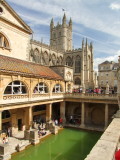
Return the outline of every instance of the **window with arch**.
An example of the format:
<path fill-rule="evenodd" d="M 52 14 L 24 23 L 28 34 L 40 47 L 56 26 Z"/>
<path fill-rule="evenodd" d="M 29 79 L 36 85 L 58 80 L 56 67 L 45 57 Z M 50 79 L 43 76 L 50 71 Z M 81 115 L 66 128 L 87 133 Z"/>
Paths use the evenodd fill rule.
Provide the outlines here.
<path fill-rule="evenodd" d="M 59 60 L 59 64 L 62 65 L 62 57 L 60 55 Z"/>
<path fill-rule="evenodd" d="M 68 66 L 72 66 L 72 59 L 68 56 L 66 59 L 66 65 Z"/>
<path fill-rule="evenodd" d="M 62 88 L 60 84 L 56 84 L 53 89 L 53 93 L 58 93 L 62 92 Z"/>
<path fill-rule="evenodd" d="M 20 81 L 14 81 L 10 83 L 9 83 L 4 92 L 4 94 L 26 94 L 27 92 L 26 86 Z"/>
<path fill-rule="evenodd" d="M 40 51 L 36 48 L 34 51 L 33 58 L 36 63 L 40 63 L 40 57 L 41 59 L 39 52 Z"/>
<path fill-rule="evenodd" d="M 38 84 L 37 84 L 35 88 L 34 89 L 34 93 L 42 93 L 40 94 L 48 93 L 48 88 L 46 84 L 42 82 Z"/>
<path fill-rule="evenodd" d="M 54 66 L 56 63 L 56 57 L 53 53 L 52 58 L 52 62 Z"/>
<path fill-rule="evenodd" d="M 10 112 L 8 110 L 4 110 L 2 113 L 2 119 L 10 118 Z"/>
<path fill-rule="evenodd" d="M 48 53 L 46 52 L 44 52 L 44 56 L 45 64 L 48 65 L 49 64 L 49 60 Z"/>
<path fill-rule="evenodd" d="M 10 49 L 9 43 L 6 37 L 1 33 L 0 34 L 0 47 L 7 49 Z"/>
<path fill-rule="evenodd" d="M 3 10 L 1 6 L 0 8 L 0 14 L 4 13 L 3 12 Z"/>
<path fill-rule="evenodd" d="M 80 56 L 77 56 L 75 62 L 75 73 L 80 73 L 81 71 L 81 60 Z"/>
<path fill-rule="evenodd" d="M 77 77 L 75 80 L 75 85 L 81 85 L 81 82 L 80 78 Z"/>

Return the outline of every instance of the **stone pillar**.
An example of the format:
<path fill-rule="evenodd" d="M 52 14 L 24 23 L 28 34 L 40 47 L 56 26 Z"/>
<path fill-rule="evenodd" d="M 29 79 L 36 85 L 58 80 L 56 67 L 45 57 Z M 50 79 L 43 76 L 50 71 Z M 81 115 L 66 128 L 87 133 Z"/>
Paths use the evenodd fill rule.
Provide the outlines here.
<path fill-rule="evenodd" d="M 2 129 L 2 111 L 0 111 L 0 132 Z"/>
<path fill-rule="evenodd" d="M 18 114 L 14 113 L 11 115 L 11 119 L 12 129 L 12 135 L 17 133 L 18 131 L 17 119 L 17 115 Z"/>
<path fill-rule="evenodd" d="M 65 102 L 66 101 L 60 103 L 60 116 L 63 120 L 64 124 L 66 122 L 65 113 Z"/>
<path fill-rule="evenodd" d="M 81 125 L 79 126 L 84 127 L 85 126 L 84 122 L 85 124 L 85 104 L 86 103 L 82 102 L 81 111 Z"/>
<path fill-rule="evenodd" d="M 29 108 L 28 106 L 25 110 L 25 122 L 26 130 L 29 130 L 31 128 L 33 119 L 32 109 L 31 105 Z"/>
<path fill-rule="evenodd" d="M 108 117 L 109 119 L 108 114 L 108 104 L 105 104 L 105 130 L 107 128 L 108 124 Z"/>
<path fill-rule="evenodd" d="M 50 121 L 52 118 L 52 103 L 48 104 L 46 106 L 46 121 Z"/>

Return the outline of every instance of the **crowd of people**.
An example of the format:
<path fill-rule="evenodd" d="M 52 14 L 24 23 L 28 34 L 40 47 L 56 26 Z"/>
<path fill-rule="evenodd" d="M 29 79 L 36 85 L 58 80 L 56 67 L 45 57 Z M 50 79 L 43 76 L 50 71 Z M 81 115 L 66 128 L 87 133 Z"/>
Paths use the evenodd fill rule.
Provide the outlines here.
<path fill-rule="evenodd" d="M 102 88 L 97 88 L 93 89 L 87 89 L 86 88 L 85 93 L 90 93 L 101 94 L 105 94 L 106 92 L 106 90 Z M 82 93 L 82 88 L 74 88 L 73 91 L 73 93 Z M 109 92 L 110 94 L 114 94 L 115 93 L 114 89 L 110 89 Z"/>

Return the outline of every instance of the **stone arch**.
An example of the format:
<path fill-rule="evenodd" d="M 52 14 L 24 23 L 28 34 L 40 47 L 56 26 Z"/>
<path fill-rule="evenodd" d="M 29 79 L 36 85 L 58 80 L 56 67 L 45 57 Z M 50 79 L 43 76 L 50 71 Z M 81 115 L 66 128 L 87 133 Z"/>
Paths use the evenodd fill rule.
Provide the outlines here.
<path fill-rule="evenodd" d="M 63 61 L 63 59 L 61 55 L 59 58 L 59 64 L 62 65 Z"/>
<path fill-rule="evenodd" d="M 48 52 L 46 50 L 43 55 L 45 64 L 48 65 L 49 65 L 49 59 Z"/>
<path fill-rule="evenodd" d="M 56 55 L 54 54 L 52 54 L 52 64 L 55 65 L 56 65 Z"/>
<path fill-rule="evenodd" d="M 96 107 L 94 107 L 91 112 L 91 120 L 92 124 L 99 125 L 104 125 L 105 117 L 104 116 L 105 114 L 103 109 Z"/>
<path fill-rule="evenodd" d="M 10 118 L 11 116 L 10 112 L 8 111 L 10 110 L 6 110 L 2 111 L 2 119 Z"/>
<path fill-rule="evenodd" d="M 80 73 L 81 71 L 81 58 L 78 54 L 75 59 L 75 73 Z"/>
<path fill-rule="evenodd" d="M 76 77 L 74 81 L 74 84 L 77 85 L 81 85 L 81 81 L 79 77 Z"/>
<path fill-rule="evenodd" d="M 14 81 L 13 81 L 7 84 L 7 86 L 5 88 L 3 93 L 6 94 L 25 94 L 29 93 L 29 89 L 25 83 L 21 81 L 17 80 L 16 80 Z"/>
<path fill-rule="evenodd" d="M 39 63 L 41 62 L 41 58 L 40 53 L 38 48 L 35 48 L 33 52 L 33 60 L 34 62 Z"/>
<path fill-rule="evenodd" d="M 57 83 L 57 85 L 56 83 L 52 89 L 53 94 L 54 93 L 58 93 L 63 92 L 63 88 L 61 84 L 59 83 Z"/>
<path fill-rule="evenodd" d="M 66 59 L 66 65 L 68 66 L 72 66 L 72 59 L 69 55 Z"/>
<path fill-rule="evenodd" d="M 6 48 L 7 49 L 11 49 L 11 45 L 10 41 L 8 37 L 5 33 L 1 32 L 0 33 L 0 47 Z M 4 40 L 2 40 L 3 38 L 4 36 Z"/>
<path fill-rule="evenodd" d="M 43 93 L 41 94 L 45 93 L 49 93 L 49 89 L 48 84 L 47 84 L 44 82 L 41 82 L 37 83 L 33 90 L 33 93 Z"/>

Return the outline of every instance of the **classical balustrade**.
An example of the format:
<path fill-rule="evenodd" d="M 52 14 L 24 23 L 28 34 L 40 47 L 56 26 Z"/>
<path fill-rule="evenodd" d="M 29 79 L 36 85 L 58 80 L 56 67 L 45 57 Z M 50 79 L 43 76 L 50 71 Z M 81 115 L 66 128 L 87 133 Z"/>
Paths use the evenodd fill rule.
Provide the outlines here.
<path fill-rule="evenodd" d="M 115 99 L 117 100 L 117 94 L 102 94 L 88 93 L 83 93 L 85 94 L 81 93 L 65 93 L 65 98 L 68 97 L 72 97 L 76 98 L 74 97 L 78 98 L 76 97 L 81 98 L 91 98 L 104 99 L 112 99 L 110 98 Z"/>
<path fill-rule="evenodd" d="M 56 92 L 58 93 L 45 93 L 43 94 L 33 93 L 31 97 L 27 94 L 21 94 L 7 95 L 3 95 L 3 99 L 1 100 L 1 104 L 4 103 L 9 103 L 22 102 L 31 101 L 40 100 L 53 99 L 51 100 L 55 99 L 72 98 L 79 98 L 92 100 L 93 99 L 105 100 L 105 99 L 109 100 L 113 99 L 111 100 L 116 100 L 118 99 L 117 94 L 101 94 L 85 93 L 86 94 L 80 93 L 66 93 L 58 92 L 60 93 Z"/>
<path fill-rule="evenodd" d="M 5 95 L 3 96 L 3 100 L 7 100 L 16 99 L 23 99 L 28 98 L 28 95 L 26 94 L 17 94 L 13 95 Z"/>

